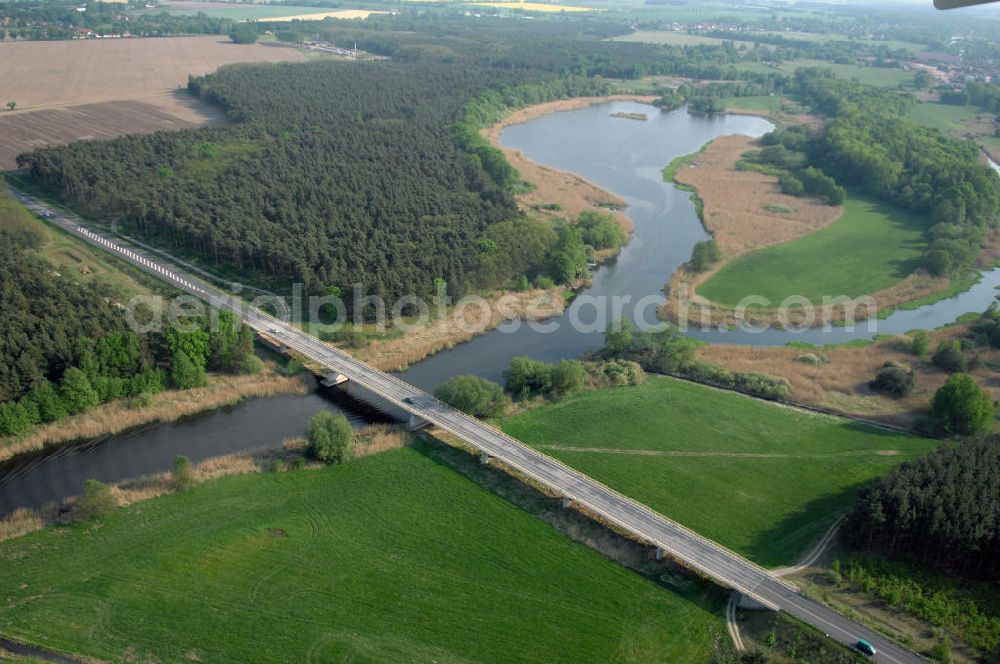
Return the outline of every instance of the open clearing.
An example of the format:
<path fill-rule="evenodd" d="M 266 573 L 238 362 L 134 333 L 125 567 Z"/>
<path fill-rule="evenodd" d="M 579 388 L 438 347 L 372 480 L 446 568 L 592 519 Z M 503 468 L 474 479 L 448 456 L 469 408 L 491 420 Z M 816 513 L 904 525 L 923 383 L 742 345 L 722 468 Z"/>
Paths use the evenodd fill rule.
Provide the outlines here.
<path fill-rule="evenodd" d="M 889 432 L 832 417 L 810 414 L 698 385 L 652 375 L 644 385 L 593 392 L 523 413 L 502 422 L 505 431 L 691 528 L 769 567 L 792 564 L 853 501 L 859 488 L 901 462 L 922 455 L 933 448 L 936 442 Z"/>
<path fill-rule="evenodd" d="M 223 65 L 241 62 L 303 61 L 306 57 L 296 49 L 258 44 L 240 46 L 221 36 L 107 40 L 32 41 L 0 43 L 0 98 L 17 102 L 17 110 L 0 113 L 0 168 L 13 168 L 15 155 L 39 146 L 61 144 L 87 138 L 103 138 L 124 134 L 196 126 L 222 119 L 220 114 L 177 89 L 186 87 L 189 74 L 208 74 Z"/>
<path fill-rule="evenodd" d="M 186 492 L 125 507 L 101 525 L 51 528 L 0 544 L 0 619 L 5 635 L 110 661 L 289 661 L 414 662 L 529 661 L 533 662 L 632 661 L 704 662 L 713 633 L 721 631 L 719 595 L 692 581 L 686 598 L 599 555 L 422 452 L 418 449 L 396 449 L 335 468 L 225 478 Z"/>
<path fill-rule="evenodd" d="M 901 83 L 912 79 L 913 73 L 899 68 L 886 68 L 847 64 L 836 64 L 820 60 L 802 59 L 791 60 L 775 65 L 748 62 L 737 64 L 739 68 L 751 71 L 791 74 L 799 67 L 816 67 L 832 69 L 836 76 L 847 79 L 855 79 L 864 84 L 887 87 L 896 87 Z"/>
<path fill-rule="evenodd" d="M 698 293 L 710 301 L 736 306 L 747 295 L 763 296 L 776 306 L 789 296 L 802 296 L 817 304 L 826 296 L 834 297 L 845 295 L 852 298 L 885 290 L 897 284 L 916 270 L 926 246 L 924 234 L 928 221 L 894 207 L 850 195 L 845 204 L 843 214 L 837 221 L 814 233 L 787 243 L 766 248 L 740 257 L 728 264 L 698 288 Z"/>
<path fill-rule="evenodd" d="M 582 12 L 597 11 L 596 9 L 582 6 L 550 4 L 538 2 L 527 2 L 523 0 L 517 0 L 512 2 L 479 2 L 465 3 L 471 6 L 478 6 L 529 11 L 546 12 Z"/>

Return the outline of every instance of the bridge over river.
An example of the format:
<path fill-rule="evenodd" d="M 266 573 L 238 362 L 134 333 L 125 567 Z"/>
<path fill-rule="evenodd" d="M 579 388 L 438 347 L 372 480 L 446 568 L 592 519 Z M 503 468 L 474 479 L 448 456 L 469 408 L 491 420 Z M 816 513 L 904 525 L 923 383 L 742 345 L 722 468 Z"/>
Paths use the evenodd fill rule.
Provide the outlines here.
<path fill-rule="evenodd" d="M 252 329 L 325 368 L 332 383 L 348 379 L 409 413 L 417 422 L 431 424 L 447 432 L 479 451 L 486 458 L 495 459 L 561 496 L 566 504 L 576 503 L 640 541 L 656 546 L 658 555 L 669 556 L 694 571 L 769 608 L 784 611 L 849 647 L 864 639 L 877 647 L 876 661 L 896 663 L 924 662 L 922 658 L 894 641 L 803 595 L 795 586 L 745 558 L 513 438 L 494 427 L 453 408 L 393 375 L 374 369 L 350 355 L 158 259 L 154 255 L 87 226 L 80 219 L 16 190 L 15 196 L 30 209 L 58 227 L 223 310 L 234 312 Z"/>

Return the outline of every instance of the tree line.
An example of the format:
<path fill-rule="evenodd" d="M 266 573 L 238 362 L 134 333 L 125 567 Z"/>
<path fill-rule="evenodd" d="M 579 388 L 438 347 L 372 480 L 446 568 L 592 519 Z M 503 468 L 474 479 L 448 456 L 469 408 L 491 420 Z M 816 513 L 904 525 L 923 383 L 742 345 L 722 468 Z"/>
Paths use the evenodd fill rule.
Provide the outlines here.
<path fill-rule="evenodd" d="M 260 361 L 253 355 L 252 332 L 229 314 L 222 313 L 218 325 L 211 328 L 207 319 L 186 320 L 195 329 L 189 333 L 172 329 L 163 334 L 139 335 L 127 328 L 125 313 L 115 303 L 116 293 L 100 283 L 82 284 L 55 271 L 36 251 L 46 239 L 40 225 L 7 195 L 0 197 L 0 336 L 0 402 L 0 436 L 22 433 L 37 424 L 51 422 L 111 400 L 142 397 L 169 387 L 185 388 L 203 384 L 206 370 L 233 372 L 260 371 Z"/>
<path fill-rule="evenodd" d="M 993 580 L 1000 576 L 1000 440 L 990 437 L 944 447 L 920 459 L 900 465 L 878 483 L 865 490 L 842 532 L 855 547 L 911 561 L 925 567 L 978 579 Z"/>
<path fill-rule="evenodd" d="M 1000 221 L 1000 180 L 990 168 L 980 163 L 979 150 L 973 143 L 952 138 L 939 131 L 908 123 L 901 116 L 914 105 L 912 96 L 836 78 L 829 69 L 809 68 L 797 70 L 787 90 L 796 94 L 802 101 L 829 118 L 819 133 L 802 126 L 776 131 L 764 137 L 765 150 L 745 157 L 743 165 L 779 175 L 781 187 L 787 194 L 820 196 L 835 205 L 843 201 L 848 187 L 897 206 L 929 217 L 928 246 L 923 265 L 934 275 L 952 274 L 967 268 L 978 257 L 985 232 Z"/>

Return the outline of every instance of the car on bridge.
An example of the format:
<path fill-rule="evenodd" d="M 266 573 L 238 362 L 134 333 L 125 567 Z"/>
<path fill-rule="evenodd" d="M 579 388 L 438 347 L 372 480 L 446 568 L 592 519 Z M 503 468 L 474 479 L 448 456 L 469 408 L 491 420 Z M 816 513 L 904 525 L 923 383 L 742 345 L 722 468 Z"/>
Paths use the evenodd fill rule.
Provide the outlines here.
<path fill-rule="evenodd" d="M 877 654 L 877 650 L 872 644 L 865 640 L 861 639 L 855 644 L 855 648 L 862 653 L 867 656 L 872 657 Z"/>

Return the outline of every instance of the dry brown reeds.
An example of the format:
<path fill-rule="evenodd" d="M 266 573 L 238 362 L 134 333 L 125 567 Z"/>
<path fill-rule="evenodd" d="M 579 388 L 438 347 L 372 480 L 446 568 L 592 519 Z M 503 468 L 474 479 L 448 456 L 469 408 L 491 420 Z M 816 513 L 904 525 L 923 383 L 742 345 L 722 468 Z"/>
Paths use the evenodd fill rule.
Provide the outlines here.
<path fill-rule="evenodd" d="M 927 361 L 921 361 L 908 350 L 909 339 L 900 337 L 876 342 L 866 347 L 833 347 L 820 350 L 824 361 L 817 363 L 803 361 L 804 350 L 782 347 L 710 345 L 699 348 L 697 354 L 699 358 L 733 371 L 763 373 L 788 379 L 792 386 L 791 398 L 795 401 L 911 429 L 926 412 L 934 393 L 948 379 L 948 374 Z M 873 392 L 868 385 L 880 368 L 889 361 L 910 365 L 915 373 L 915 390 L 905 398 L 895 399 Z M 932 350 L 943 340 L 959 337 L 966 332 L 966 326 L 954 326 L 929 333 Z M 999 385 L 991 370 L 984 368 L 971 371 L 971 375 L 993 395 Z M 980 349 L 980 357 L 987 363 L 1000 362 L 1000 352 L 993 349 Z"/>
<path fill-rule="evenodd" d="M 530 319 L 539 320 L 562 313 L 565 306 L 564 287 L 548 290 L 534 290 L 517 293 L 508 293 L 483 300 L 486 306 L 471 306 L 450 310 L 442 320 L 432 319 L 421 327 L 406 331 L 401 337 L 388 340 L 377 340 L 356 353 L 360 359 L 384 371 L 401 371 L 414 363 L 436 353 L 453 347 L 494 328 L 504 321 L 514 319 Z"/>

